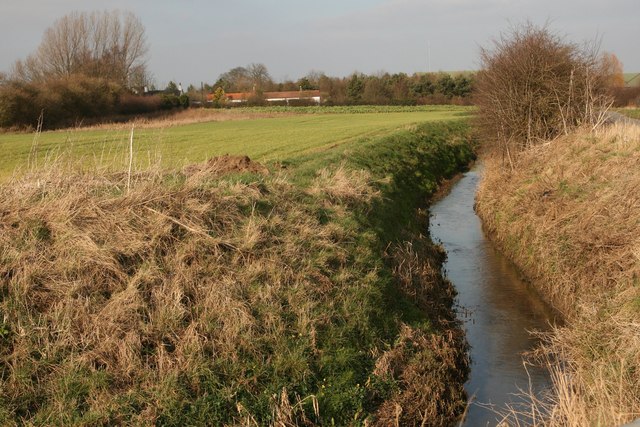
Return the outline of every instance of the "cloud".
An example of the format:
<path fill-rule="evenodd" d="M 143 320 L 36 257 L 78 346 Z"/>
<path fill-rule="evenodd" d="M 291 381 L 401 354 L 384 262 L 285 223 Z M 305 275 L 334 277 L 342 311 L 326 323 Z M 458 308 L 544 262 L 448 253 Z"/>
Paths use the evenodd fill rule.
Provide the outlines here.
<path fill-rule="evenodd" d="M 232 67 L 253 62 L 264 62 L 274 76 L 301 76 L 311 69 L 319 69 L 334 75 L 346 75 L 355 70 L 370 73 L 378 70 L 411 72 L 427 70 L 429 44 L 433 71 L 477 68 L 478 46 L 487 44 L 510 26 L 529 20 L 540 26 L 549 20 L 551 29 L 575 42 L 602 36 L 604 50 L 615 52 L 629 71 L 640 71 L 640 60 L 631 40 L 638 40 L 637 17 L 640 13 L 640 2 L 635 0 L 487 0 L 327 0 L 320 2 L 309 0 L 237 0 L 229 2 L 198 0 L 111 0 L 107 7 L 132 10 L 139 16 L 146 28 L 151 49 L 149 64 L 160 82 L 176 79 L 195 82 L 215 80 L 218 75 Z M 74 10 L 100 10 L 106 7 L 102 0 L 6 0 L 0 19 L 0 39 L 11 41 L 0 44 L 0 70 L 6 70 L 16 59 L 24 57 L 36 48 L 45 29 L 57 18 Z"/>

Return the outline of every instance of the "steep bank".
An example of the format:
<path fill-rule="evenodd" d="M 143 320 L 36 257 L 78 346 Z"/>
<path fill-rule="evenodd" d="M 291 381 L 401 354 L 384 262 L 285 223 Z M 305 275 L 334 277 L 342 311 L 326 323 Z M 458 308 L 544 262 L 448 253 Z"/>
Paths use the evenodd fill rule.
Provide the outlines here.
<path fill-rule="evenodd" d="M 640 417 L 640 128 L 617 126 L 593 133 L 577 133 L 543 145 L 523 154 L 512 170 L 502 165 L 498 159 L 489 159 L 477 198 L 477 210 L 490 234 L 506 254 L 514 261 L 548 301 L 564 314 L 567 324 L 546 336 L 546 343 L 539 353 L 552 370 L 554 386 L 549 400 L 538 405 L 548 411 L 551 425 L 615 425 Z"/>
<path fill-rule="evenodd" d="M 343 151 L 324 152 L 282 171 L 265 175 L 260 167 L 240 169 L 233 174 L 220 176 L 227 166 L 217 161 L 175 172 L 151 171 L 135 174 L 129 191 L 126 174 L 57 174 L 54 169 L 0 187 L 0 423 L 5 424 L 139 424 L 360 425 L 366 420 L 383 425 L 398 421 L 403 425 L 448 425 L 463 408 L 467 361 L 464 340 L 452 314 L 453 289 L 439 274 L 443 255 L 422 233 L 424 217 L 415 212 L 440 181 L 468 163 L 472 155 L 465 123 L 421 125 L 385 138 L 368 140 Z"/>

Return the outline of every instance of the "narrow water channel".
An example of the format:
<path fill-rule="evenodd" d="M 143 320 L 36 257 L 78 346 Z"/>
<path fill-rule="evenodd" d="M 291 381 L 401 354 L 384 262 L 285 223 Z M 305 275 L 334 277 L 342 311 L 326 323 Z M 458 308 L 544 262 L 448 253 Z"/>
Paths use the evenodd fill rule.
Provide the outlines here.
<path fill-rule="evenodd" d="M 480 222 L 473 209 L 475 195 L 482 168 L 476 167 L 455 184 L 448 196 L 431 206 L 430 232 L 434 241 L 442 243 L 447 253 L 446 274 L 458 291 L 458 317 L 464 321 L 472 361 L 470 378 L 465 386 L 469 396 L 473 399 L 464 422 L 465 426 L 495 426 L 499 420 L 495 410 L 499 410 L 508 404 L 517 405 L 522 403 L 521 390 L 528 390 L 531 386 L 536 393 L 548 386 L 548 377 L 545 371 L 523 364 L 522 353 L 534 348 L 535 340 L 528 331 L 548 329 L 552 316 L 550 309 L 520 278 L 513 265 L 498 252 L 484 234 Z"/>

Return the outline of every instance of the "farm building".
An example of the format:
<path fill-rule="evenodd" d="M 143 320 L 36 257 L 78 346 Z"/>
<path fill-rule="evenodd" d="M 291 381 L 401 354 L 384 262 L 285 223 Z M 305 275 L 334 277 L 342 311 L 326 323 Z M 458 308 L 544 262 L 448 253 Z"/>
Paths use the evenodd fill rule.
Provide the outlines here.
<path fill-rule="evenodd" d="M 280 103 L 284 102 L 288 105 L 290 101 L 303 101 L 314 102 L 318 104 L 321 102 L 320 90 L 301 90 L 298 91 L 263 92 L 262 96 L 266 102 Z M 225 96 L 227 102 L 234 104 L 242 103 L 246 102 L 257 95 L 255 92 L 236 92 L 234 93 L 226 93 Z M 207 101 L 211 102 L 214 96 L 213 94 L 207 94 Z"/>

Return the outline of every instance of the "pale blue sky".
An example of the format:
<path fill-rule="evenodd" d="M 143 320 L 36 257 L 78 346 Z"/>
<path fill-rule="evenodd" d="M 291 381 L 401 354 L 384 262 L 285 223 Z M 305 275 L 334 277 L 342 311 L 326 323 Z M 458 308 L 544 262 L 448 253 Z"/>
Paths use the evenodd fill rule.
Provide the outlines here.
<path fill-rule="evenodd" d="M 119 9 L 132 11 L 139 16 L 145 26 L 150 48 L 148 64 L 159 86 L 171 80 L 184 83 L 214 82 L 220 74 L 234 67 L 263 62 L 276 80 L 296 79 L 315 69 L 334 76 L 345 76 L 355 71 L 374 73 L 381 71 L 410 73 L 427 70 L 430 64 L 431 71 L 477 69 L 479 46 L 484 46 L 512 25 L 528 20 L 540 25 L 548 22 L 552 30 L 576 42 L 602 37 L 602 50 L 615 53 L 628 71 L 640 72 L 640 0 L 285 0 L 186 0 L 180 1 L 151 0 L 0 0 L 0 70 L 7 71 L 16 59 L 23 58 L 37 47 L 44 31 L 55 19 L 75 10 Z"/>

